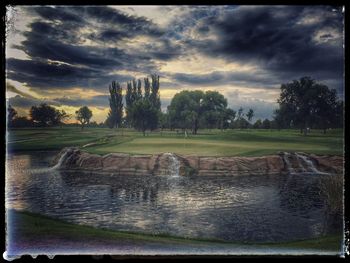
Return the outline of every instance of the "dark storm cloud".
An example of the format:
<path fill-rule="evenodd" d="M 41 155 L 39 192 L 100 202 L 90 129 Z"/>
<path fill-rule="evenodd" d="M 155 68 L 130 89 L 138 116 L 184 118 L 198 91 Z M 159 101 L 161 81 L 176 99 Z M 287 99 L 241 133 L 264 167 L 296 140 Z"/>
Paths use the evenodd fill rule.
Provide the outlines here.
<path fill-rule="evenodd" d="M 271 75 L 269 73 L 247 72 L 231 72 L 215 71 L 208 74 L 188 74 L 182 73 L 168 74 L 171 78 L 182 83 L 200 86 L 224 85 L 227 84 L 242 84 L 247 85 L 247 84 L 255 86 L 264 87 L 274 86 L 280 82 L 276 79 L 271 79 Z"/>
<path fill-rule="evenodd" d="M 74 106 L 79 107 L 85 105 L 100 107 L 108 107 L 109 105 L 109 95 L 99 95 L 88 99 L 80 98 L 73 98 L 75 99 L 65 97 L 52 99 L 55 101 L 55 102 L 63 105 Z"/>
<path fill-rule="evenodd" d="M 28 108 L 32 106 L 39 105 L 42 103 L 46 103 L 52 105 L 59 106 L 59 103 L 52 100 L 42 99 L 33 98 L 18 96 L 20 95 L 17 95 L 14 97 L 9 98 L 8 103 L 10 105 L 13 107 Z"/>
<path fill-rule="evenodd" d="M 11 58 L 7 59 L 7 77 L 13 80 L 24 82 L 35 88 L 49 88 L 63 87 L 67 88 L 77 86 L 85 87 L 102 86 L 114 79 L 121 82 L 132 79 L 132 77 L 118 74 L 113 74 L 119 70 L 132 71 L 147 74 L 159 71 L 154 60 L 170 60 L 179 55 L 180 49 L 169 42 L 166 38 L 162 37 L 163 31 L 157 25 L 143 17 L 131 16 L 109 7 L 59 6 L 61 7 L 28 7 L 24 8 L 33 16 L 33 21 L 28 25 L 29 29 L 22 35 L 26 38 L 20 43 L 12 46 L 26 53 L 31 60 L 26 61 Z M 119 45 L 117 41 L 124 41 L 124 44 L 140 35 L 153 37 L 159 46 L 150 45 L 137 49 L 128 49 L 123 45 Z M 112 43 L 116 47 L 109 47 L 105 45 L 106 41 Z M 52 65 L 48 60 L 60 62 Z M 87 46 L 86 41 L 94 43 Z"/>
<path fill-rule="evenodd" d="M 67 106 L 80 107 L 84 105 L 99 107 L 109 107 L 109 95 L 99 95 L 88 99 L 82 98 L 73 98 L 63 97 L 51 99 L 40 99 L 32 97 L 27 97 L 16 95 L 15 97 L 11 97 L 8 102 L 10 106 L 16 107 L 20 107 L 27 108 L 44 103 L 51 105 L 58 106 L 66 105 Z"/>
<path fill-rule="evenodd" d="M 97 37 L 100 39 L 104 41 L 113 41 L 120 40 L 128 36 L 129 34 L 123 31 L 110 29 L 108 29 L 106 30 L 101 32 Z"/>
<path fill-rule="evenodd" d="M 123 52 L 117 49 L 102 49 L 100 48 L 83 46 L 66 44 L 59 41 L 46 39 L 43 37 L 30 35 L 24 42 L 23 40 L 21 49 L 27 54 L 33 58 L 47 59 L 73 64 L 83 65 L 89 67 L 97 67 L 95 66 L 104 67 L 119 67 L 123 64 L 115 59 L 111 59 L 108 55 L 113 56 L 111 55 L 117 56 L 119 60 L 123 60 L 126 56 Z"/>
<path fill-rule="evenodd" d="M 31 13 L 35 13 L 41 16 L 41 18 L 46 19 L 52 21 L 56 20 L 68 22 L 72 22 L 78 24 L 84 23 L 84 21 L 81 17 L 74 14 L 70 12 L 67 8 L 63 7 L 64 8 L 58 8 L 46 6 L 37 6 L 33 7 L 27 7 L 27 10 L 31 12 Z"/>
<path fill-rule="evenodd" d="M 335 37 L 330 33 L 325 33 L 318 39 L 314 39 L 318 31 L 333 29 L 342 32 L 342 14 L 333 12 L 330 7 L 317 7 L 290 6 L 286 7 L 258 7 L 240 8 L 227 13 L 223 16 L 208 17 L 199 22 L 197 32 L 203 35 L 212 34 L 216 36 L 216 40 L 187 39 L 186 44 L 196 47 L 198 51 L 204 53 L 208 56 L 219 57 L 232 61 L 257 64 L 263 68 L 270 71 L 272 76 L 274 73 L 283 74 L 287 73 L 303 75 L 307 74 L 316 75 L 321 75 L 325 73 L 335 78 L 341 76 L 343 71 L 343 51 L 341 39 L 336 39 L 331 43 L 321 41 L 327 38 Z M 303 19 L 314 19 L 316 15 L 321 16 L 320 21 L 303 23 Z"/>
<path fill-rule="evenodd" d="M 6 66 L 8 71 L 7 74 L 7 78 L 17 81 L 26 83 L 31 87 L 39 88 L 40 89 L 61 87 L 62 88 L 67 88 L 79 86 L 88 87 L 101 88 L 107 87 L 109 82 L 113 80 L 124 81 L 129 80 L 133 77 L 126 75 L 120 75 L 116 74 L 108 75 L 104 74 L 97 70 L 89 68 L 84 68 L 61 64 L 53 63 L 49 64 L 45 62 L 30 60 L 21 60 L 12 58 L 8 58 Z"/>
<path fill-rule="evenodd" d="M 52 21 L 56 20 L 60 21 L 62 25 L 66 24 L 78 26 L 94 25 L 96 22 L 103 25 L 108 29 L 97 35 L 92 35 L 95 37 L 101 36 L 103 40 L 114 40 L 117 35 L 113 27 L 117 26 L 119 32 L 118 37 L 130 37 L 138 35 L 148 35 L 156 37 L 161 37 L 165 32 L 152 22 L 144 17 L 129 15 L 110 7 L 104 6 L 57 6 L 55 7 L 42 7 L 38 8 L 34 7 L 28 9 L 33 13 L 35 13 L 48 21 Z"/>

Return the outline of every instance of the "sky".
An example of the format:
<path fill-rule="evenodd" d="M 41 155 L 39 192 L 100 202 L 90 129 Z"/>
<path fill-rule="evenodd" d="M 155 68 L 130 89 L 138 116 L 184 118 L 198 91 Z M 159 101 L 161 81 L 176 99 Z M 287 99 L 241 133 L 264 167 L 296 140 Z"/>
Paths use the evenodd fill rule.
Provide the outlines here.
<path fill-rule="evenodd" d="M 236 111 L 242 106 L 245 113 L 251 108 L 256 112 L 253 120 L 267 118 L 272 119 L 274 109 L 278 107 L 277 101 L 282 83 L 287 83 L 305 76 L 309 76 L 331 88 L 336 89 L 340 98 L 344 99 L 344 41 L 343 8 L 334 6 L 220 6 L 12 6 L 7 8 L 6 27 L 6 102 L 16 109 L 20 115 L 27 115 L 31 106 L 46 103 L 73 115 L 71 122 L 75 122 L 74 113 L 79 107 L 87 105 L 93 112 L 92 121 L 103 122 L 106 118 L 109 110 L 108 87 L 112 81 L 119 81 L 125 91 L 127 81 L 156 74 L 160 75 L 160 93 L 162 110 L 165 111 L 173 96 L 182 90 L 216 90 L 227 98 L 229 107 Z"/>

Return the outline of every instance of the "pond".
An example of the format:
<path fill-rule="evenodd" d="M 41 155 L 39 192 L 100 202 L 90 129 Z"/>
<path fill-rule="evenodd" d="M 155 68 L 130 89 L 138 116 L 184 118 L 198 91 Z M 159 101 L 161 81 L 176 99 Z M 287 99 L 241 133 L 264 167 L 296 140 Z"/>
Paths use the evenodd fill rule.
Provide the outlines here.
<path fill-rule="evenodd" d="M 280 242 L 312 238 L 338 231 L 342 229 L 342 217 L 328 217 L 324 198 L 318 186 L 323 174 L 304 174 L 244 176 L 187 177 L 175 176 L 123 176 L 87 173 L 67 172 L 50 169 L 50 163 L 56 152 L 37 152 L 29 154 L 11 154 L 7 160 L 6 193 L 6 208 L 24 210 L 64 220 L 68 222 L 108 229 L 156 234 L 166 234 L 183 237 L 217 239 L 242 242 Z"/>

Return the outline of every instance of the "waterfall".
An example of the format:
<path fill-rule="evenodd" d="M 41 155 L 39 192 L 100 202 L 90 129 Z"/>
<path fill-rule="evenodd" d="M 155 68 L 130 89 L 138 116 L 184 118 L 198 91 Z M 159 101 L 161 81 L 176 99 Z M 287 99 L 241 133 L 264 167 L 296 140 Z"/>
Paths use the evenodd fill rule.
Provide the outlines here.
<path fill-rule="evenodd" d="M 169 175 L 173 177 L 178 177 L 179 175 L 180 162 L 179 161 L 177 157 L 172 153 L 165 153 L 164 155 L 168 157 L 169 162 L 169 166 L 167 170 L 168 170 Z"/>
<path fill-rule="evenodd" d="M 295 153 L 295 154 L 298 159 L 298 160 L 302 160 L 302 164 L 306 169 L 307 172 L 312 172 L 320 174 L 326 174 L 324 173 L 319 171 L 314 165 L 314 164 L 311 159 L 310 160 L 307 156 L 297 153 Z"/>
<path fill-rule="evenodd" d="M 290 154 L 292 153 L 284 152 L 282 157 L 286 165 L 287 170 L 290 174 L 294 174 L 299 172 L 304 173 L 308 173 L 327 174 L 318 170 L 315 166 L 313 162 L 308 156 L 298 153 Z"/>
<path fill-rule="evenodd" d="M 286 165 L 287 169 L 289 173 L 294 173 L 294 170 L 289 160 L 289 157 L 291 157 L 291 154 L 287 152 L 284 152 L 283 155 L 283 157 L 282 157 Z"/>
<path fill-rule="evenodd" d="M 52 169 L 59 169 L 64 161 L 67 159 L 68 154 L 72 153 L 72 150 L 71 149 L 67 149 L 64 153 L 64 154 L 61 155 L 56 165 L 51 168 Z"/>

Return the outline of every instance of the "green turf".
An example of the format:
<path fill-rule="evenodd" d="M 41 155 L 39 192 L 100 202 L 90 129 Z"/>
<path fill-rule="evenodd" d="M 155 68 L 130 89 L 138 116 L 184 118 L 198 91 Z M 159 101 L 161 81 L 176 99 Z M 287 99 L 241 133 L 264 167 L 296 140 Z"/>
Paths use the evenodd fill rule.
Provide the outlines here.
<path fill-rule="evenodd" d="M 343 134 L 342 130 L 333 130 L 324 135 L 322 131 L 313 131 L 307 136 L 302 135 L 296 130 L 227 130 L 223 131 L 215 130 L 200 130 L 197 136 L 189 134 L 186 138 L 182 133 L 173 131 L 153 132 L 144 137 L 141 133 L 131 130 L 113 130 L 106 128 L 86 128 L 82 131 L 79 127 L 65 127 L 63 128 L 46 128 L 24 129 L 16 129 L 8 131 L 8 149 L 12 151 L 41 150 L 58 150 L 68 146 L 83 146 L 87 144 L 95 143 L 84 148 L 87 152 L 102 154 L 113 152 L 119 152 L 135 154 L 153 154 L 163 152 L 173 152 L 179 154 L 189 155 L 214 156 L 259 156 L 263 155 L 274 154 L 279 151 L 298 151 L 307 153 L 341 155 L 343 154 Z"/>
<path fill-rule="evenodd" d="M 206 245 L 210 246 L 214 245 L 235 246 L 251 246 L 263 248 L 273 248 L 300 249 L 314 249 L 322 251 L 324 250 L 328 251 L 341 252 L 341 246 L 342 236 L 341 234 L 306 240 L 278 243 L 261 243 L 257 244 L 251 243 L 236 243 L 213 239 L 194 239 L 170 236 L 166 234 L 156 235 L 152 235 L 129 232 L 114 231 L 72 224 L 57 220 L 44 216 L 27 212 L 21 212 L 14 210 L 8 210 L 11 218 L 10 227 L 12 242 L 34 242 L 34 240 L 47 240 L 48 243 L 53 236 L 59 240 L 65 240 L 81 242 L 85 240 L 102 240 L 109 241 L 118 240 L 118 244 L 128 243 L 145 244 L 154 243 L 158 245 L 184 244 L 193 245 Z"/>
<path fill-rule="evenodd" d="M 8 149 L 12 151 L 43 150 L 58 150 L 68 146 L 82 146 L 92 143 L 94 144 L 83 148 L 88 152 L 100 154 L 104 154 L 112 152 L 119 152 L 135 154 L 155 154 L 163 152 L 172 152 L 184 155 L 219 156 L 258 156 L 274 154 L 280 151 L 288 151 L 292 152 L 296 151 L 309 153 L 322 154 L 343 155 L 343 130 L 332 130 L 325 134 L 322 131 L 314 130 L 307 136 L 302 135 L 298 130 L 226 130 L 222 131 L 218 130 L 199 130 L 197 135 L 188 134 L 186 138 L 183 133 L 174 131 L 152 132 L 148 132 L 144 138 L 141 133 L 130 129 L 116 130 L 105 128 L 86 128 L 82 131 L 79 127 L 64 127 L 62 128 L 45 128 L 23 129 L 16 129 L 8 131 Z"/>

